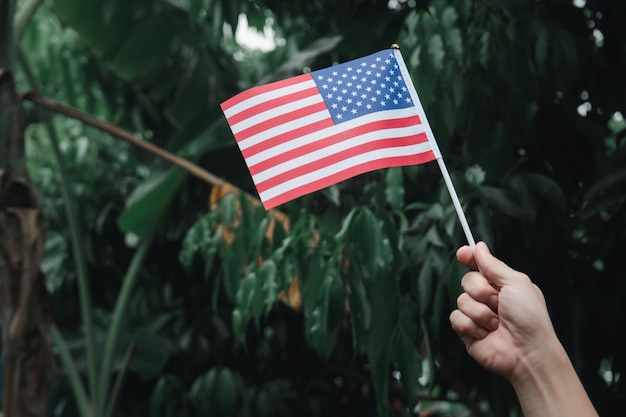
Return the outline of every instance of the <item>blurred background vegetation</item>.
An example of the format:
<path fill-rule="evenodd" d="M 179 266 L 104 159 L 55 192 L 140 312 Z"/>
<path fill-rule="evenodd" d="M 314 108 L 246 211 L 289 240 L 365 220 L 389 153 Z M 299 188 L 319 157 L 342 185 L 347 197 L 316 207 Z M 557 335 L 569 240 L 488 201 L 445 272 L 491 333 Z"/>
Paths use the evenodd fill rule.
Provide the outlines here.
<path fill-rule="evenodd" d="M 50 416 L 411 416 L 520 416 L 516 400 L 507 382 L 477 367 L 449 326 L 447 316 L 454 307 L 464 269 L 456 264 L 454 252 L 465 240 L 437 167 L 430 164 L 371 172 L 278 207 L 281 213 L 267 213 L 245 194 L 256 195 L 251 180 L 218 104 L 245 88 L 332 65 L 399 44 L 477 239 L 487 241 L 496 255 L 530 275 L 543 290 L 558 333 L 601 415 L 621 416 L 626 408 L 626 283 L 623 260 L 626 249 L 626 2 L 610 0 L 328 0 L 1 0 L 0 65 L 13 72 L 19 93 L 31 90 L 115 124 L 142 138 L 196 163 L 233 185 L 211 186 L 145 152 L 85 124 L 25 102 L 26 165 L 30 181 L 39 190 L 48 227 L 42 270 L 54 303 L 53 347 L 57 365 L 50 373 Z"/>

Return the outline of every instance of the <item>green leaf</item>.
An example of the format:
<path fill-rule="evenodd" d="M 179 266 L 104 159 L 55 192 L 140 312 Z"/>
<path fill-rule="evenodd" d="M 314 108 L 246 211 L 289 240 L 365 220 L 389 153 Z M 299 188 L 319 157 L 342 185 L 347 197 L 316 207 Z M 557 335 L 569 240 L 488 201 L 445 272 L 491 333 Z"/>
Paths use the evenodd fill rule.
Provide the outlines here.
<path fill-rule="evenodd" d="M 434 34 L 430 39 L 428 43 L 428 53 L 430 56 L 432 64 L 435 70 L 443 70 L 443 62 L 445 55 L 444 44 L 442 39 L 439 34 Z"/>
<path fill-rule="evenodd" d="M 491 32 L 486 31 L 481 35 L 480 42 L 479 57 L 479 61 L 481 65 L 484 69 L 489 69 L 490 65 L 489 64 L 491 44 Z"/>
<path fill-rule="evenodd" d="M 367 291 L 372 311 L 372 323 L 367 336 L 366 351 L 371 368 L 372 378 L 378 406 L 378 411 L 381 416 L 385 414 L 387 399 L 387 389 L 388 385 L 390 360 L 395 337 L 395 330 L 397 325 L 398 309 L 396 286 L 396 279 L 385 274 L 380 274 L 367 284 Z"/>
<path fill-rule="evenodd" d="M 380 270 L 386 266 L 389 259 L 385 255 L 383 244 L 382 226 L 371 211 L 367 208 L 363 208 L 356 214 L 351 223 L 350 228 L 350 242 L 352 249 L 350 252 L 350 260 L 359 264 L 360 270 L 366 280 L 371 277 L 374 277 Z M 363 244 L 363 242 L 368 242 L 368 244 Z"/>
<path fill-rule="evenodd" d="M 422 359 L 418 348 L 413 341 L 413 338 L 403 330 L 399 328 L 396 346 L 396 357 L 397 363 L 401 376 L 401 386 L 406 397 L 409 408 L 411 408 L 417 404 L 420 398 L 421 387 L 420 378 L 422 375 L 421 369 L 422 365 Z"/>
<path fill-rule="evenodd" d="M 118 220 L 120 228 L 127 233 L 132 233 L 141 238 L 148 236 L 161 222 L 171 201 L 179 189 L 186 176 L 185 172 L 178 168 L 170 168 L 169 170 L 156 173 L 134 190 L 126 203 L 126 208 Z"/>
<path fill-rule="evenodd" d="M 256 281 L 256 275 L 252 273 L 242 280 L 236 295 L 235 302 L 236 307 L 233 313 L 233 329 L 235 337 L 238 341 L 243 343 L 245 339 L 247 325 L 250 318 L 252 308 L 251 306 L 253 298 L 255 294 Z"/>
<path fill-rule="evenodd" d="M 461 32 L 458 28 L 454 28 L 447 32 L 446 41 L 455 59 L 460 63 L 462 62 L 463 52 L 463 47 L 462 36 Z"/>
<path fill-rule="evenodd" d="M 458 18 L 458 14 L 453 6 L 447 6 L 442 13 L 441 18 L 441 23 L 443 28 L 448 31 L 454 28 L 456 24 Z"/>
<path fill-rule="evenodd" d="M 483 196 L 490 205 L 500 212 L 509 216 L 518 218 L 521 220 L 525 220 L 528 218 L 528 214 L 526 210 L 508 194 L 506 190 L 490 186 L 484 185 L 480 187 L 480 191 Z"/>
<path fill-rule="evenodd" d="M 392 208 L 399 210 L 404 206 L 404 199 L 405 193 L 403 177 L 403 172 L 401 167 L 394 167 L 387 170 L 385 174 L 385 180 L 386 184 L 385 193 L 387 201 Z"/>
<path fill-rule="evenodd" d="M 430 256 L 426 256 L 426 259 L 422 267 L 419 275 L 417 284 L 418 286 L 418 296 L 420 312 L 421 316 L 425 314 L 428 307 L 432 303 L 433 289 L 433 274 L 432 259 Z"/>

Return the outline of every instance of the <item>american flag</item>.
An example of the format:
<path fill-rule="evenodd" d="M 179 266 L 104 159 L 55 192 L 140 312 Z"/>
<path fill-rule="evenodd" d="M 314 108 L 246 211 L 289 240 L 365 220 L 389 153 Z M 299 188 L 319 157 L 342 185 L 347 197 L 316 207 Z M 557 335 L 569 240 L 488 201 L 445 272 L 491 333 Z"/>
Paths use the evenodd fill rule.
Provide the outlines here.
<path fill-rule="evenodd" d="M 348 62 L 246 90 L 224 102 L 221 106 L 245 160 L 264 206 L 267 210 L 298 197 L 329 186 L 357 175 L 377 169 L 425 163 L 441 157 L 439 151 L 399 50 L 390 49 Z"/>

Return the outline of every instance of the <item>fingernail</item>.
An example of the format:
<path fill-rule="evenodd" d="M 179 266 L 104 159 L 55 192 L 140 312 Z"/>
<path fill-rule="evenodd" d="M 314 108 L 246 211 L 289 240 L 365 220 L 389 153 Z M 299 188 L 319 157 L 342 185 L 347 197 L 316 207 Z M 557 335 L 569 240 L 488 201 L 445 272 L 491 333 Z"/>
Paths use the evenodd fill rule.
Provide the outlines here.
<path fill-rule="evenodd" d="M 498 305 L 498 296 L 495 294 L 494 294 L 490 296 L 488 300 L 488 305 L 492 308 L 497 309 Z"/>
<path fill-rule="evenodd" d="M 492 330 L 496 330 L 498 328 L 499 324 L 499 319 L 495 317 L 494 317 L 490 319 L 489 323 L 490 327 Z"/>
<path fill-rule="evenodd" d="M 490 250 L 489 249 L 489 248 L 486 243 L 481 241 L 480 244 L 481 242 L 481 247 L 487 252 L 485 253 L 491 254 Z"/>
<path fill-rule="evenodd" d="M 476 332 L 478 337 L 481 339 L 485 338 L 488 334 L 488 331 L 485 329 L 479 326 Z"/>

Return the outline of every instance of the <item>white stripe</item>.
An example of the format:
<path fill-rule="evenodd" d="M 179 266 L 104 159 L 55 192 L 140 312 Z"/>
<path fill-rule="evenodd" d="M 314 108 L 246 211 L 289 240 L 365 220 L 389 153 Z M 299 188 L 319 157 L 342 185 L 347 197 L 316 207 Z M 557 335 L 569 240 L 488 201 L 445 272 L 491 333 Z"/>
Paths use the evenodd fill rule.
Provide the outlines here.
<path fill-rule="evenodd" d="M 268 110 L 258 113 L 230 126 L 234 134 L 265 121 L 309 106 L 324 101 L 320 94 L 315 94 L 315 95 L 287 103 L 283 105 L 274 107 Z"/>
<path fill-rule="evenodd" d="M 280 88 L 262 93 L 251 97 L 223 111 L 225 115 L 228 119 L 229 118 L 236 114 L 269 100 L 311 88 L 316 86 L 315 82 L 311 79 L 299 83 Z"/>
<path fill-rule="evenodd" d="M 393 139 L 411 136 L 424 132 L 423 126 L 412 126 L 400 128 L 383 129 L 371 132 L 367 132 L 362 134 L 320 149 L 286 161 L 253 175 L 254 182 L 258 184 L 277 175 L 312 162 L 360 145 L 383 139 Z"/>
<path fill-rule="evenodd" d="M 380 121 L 388 119 L 404 118 L 417 115 L 416 109 L 412 107 L 408 108 L 380 111 L 369 114 L 301 136 L 280 144 L 275 147 L 265 150 L 246 159 L 249 166 L 253 165 L 272 156 L 281 154 L 304 145 L 341 133 L 366 123 Z M 240 149 L 243 150 L 263 142 L 276 136 L 321 120 L 325 118 L 331 118 L 330 114 L 327 110 L 307 116 L 282 125 L 279 125 L 238 142 Z M 256 156 L 260 154 L 264 154 L 259 157 Z M 320 117 L 312 117 L 318 115 Z"/>
<path fill-rule="evenodd" d="M 390 157 L 394 157 L 414 155 L 430 151 L 432 148 L 429 142 L 425 142 L 419 144 L 402 147 L 380 149 L 357 155 L 315 171 L 303 175 L 292 179 L 259 193 L 261 200 L 266 201 L 299 187 L 335 174 L 355 167 L 362 164 Z"/>
<path fill-rule="evenodd" d="M 237 143 L 242 151 L 243 150 L 279 135 L 296 129 L 322 120 L 331 118 L 330 112 L 326 109 L 283 124 L 278 125 L 242 140 Z"/>

